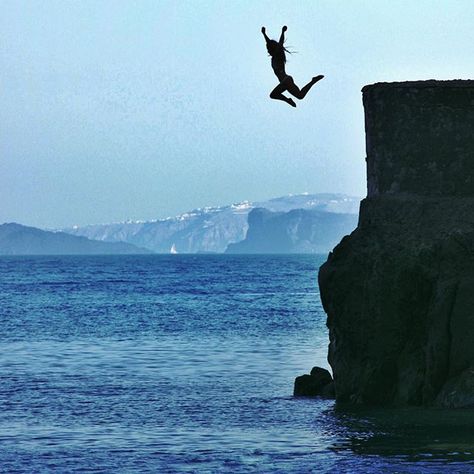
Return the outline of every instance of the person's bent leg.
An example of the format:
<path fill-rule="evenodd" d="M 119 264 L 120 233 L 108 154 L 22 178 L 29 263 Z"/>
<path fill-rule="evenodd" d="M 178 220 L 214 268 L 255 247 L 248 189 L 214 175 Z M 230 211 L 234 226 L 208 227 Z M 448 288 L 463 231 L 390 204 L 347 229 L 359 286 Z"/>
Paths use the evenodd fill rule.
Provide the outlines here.
<path fill-rule="evenodd" d="M 289 93 L 298 99 L 300 99 L 300 100 L 304 98 L 304 96 L 302 93 L 302 92 L 294 82 L 292 79 L 287 86 L 287 89 Z"/>
<path fill-rule="evenodd" d="M 302 100 L 313 86 L 315 84 L 325 76 L 322 75 L 318 75 L 320 76 L 313 77 L 311 81 L 307 84 L 300 90 L 294 83 L 294 82 L 288 87 L 288 91 L 293 95 L 300 100 Z"/>
<path fill-rule="evenodd" d="M 284 91 L 287 90 L 285 86 L 283 86 L 280 84 L 274 88 L 270 94 L 270 98 L 276 100 L 280 100 L 285 102 L 294 107 L 296 107 L 295 103 L 292 99 L 285 96 L 283 94 Z"/>

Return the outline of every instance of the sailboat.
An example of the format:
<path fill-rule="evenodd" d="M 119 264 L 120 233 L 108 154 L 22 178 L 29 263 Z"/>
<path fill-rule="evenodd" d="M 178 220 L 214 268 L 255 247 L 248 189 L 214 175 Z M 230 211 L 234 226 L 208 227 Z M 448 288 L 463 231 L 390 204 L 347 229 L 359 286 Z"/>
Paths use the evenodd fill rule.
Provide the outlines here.
<path fill-rule="evenodd" d="M 170 249 L 170 254 L 176 254 L 178 253 L 176 249 L 176 245 L 173 243 Z"/>

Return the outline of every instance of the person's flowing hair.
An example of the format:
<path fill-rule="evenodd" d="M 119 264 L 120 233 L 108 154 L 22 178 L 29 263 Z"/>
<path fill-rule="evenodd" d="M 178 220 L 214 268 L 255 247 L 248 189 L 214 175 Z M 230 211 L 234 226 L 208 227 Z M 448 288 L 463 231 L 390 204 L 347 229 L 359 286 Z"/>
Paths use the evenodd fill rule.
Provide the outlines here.
<path fill-rule="evenodd" d="M 278 42 L 274 40 L 270 40 L 268 41 L 267 42 L 267 50 L 269 54 L 271 57 L 281 61 L 286 64 L 286 56 L 285 52 L 291 54 L 291 52 Z"/>

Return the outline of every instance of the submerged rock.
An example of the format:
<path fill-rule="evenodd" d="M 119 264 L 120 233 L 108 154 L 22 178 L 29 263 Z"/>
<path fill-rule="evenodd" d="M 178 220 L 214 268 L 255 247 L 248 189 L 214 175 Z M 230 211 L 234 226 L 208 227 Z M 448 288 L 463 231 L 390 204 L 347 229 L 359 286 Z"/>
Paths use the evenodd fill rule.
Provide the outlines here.
<path fill-rule="evenodd" d="M 320 396 L 326 398 L 334 398 L 334 386 L 332 376 L 328 370 L 318 367 L 313 367 L 310 374 L 306 374 L 298 377 L 295 379 L 294 390 L 294 396 Z"/>
<path fill-rule="evenodd" d="M 406 83 L 377 84 L 363 88 L 366 123 L 368 197 L 362 201 L 357 229 L 336 247 L 320 270 L 319 283 L 330 335 L 329 360 L 334 375 L 337 400 L 365 404 L 458 406 L 474 406 L 474 81 L 427 81 Z"/>

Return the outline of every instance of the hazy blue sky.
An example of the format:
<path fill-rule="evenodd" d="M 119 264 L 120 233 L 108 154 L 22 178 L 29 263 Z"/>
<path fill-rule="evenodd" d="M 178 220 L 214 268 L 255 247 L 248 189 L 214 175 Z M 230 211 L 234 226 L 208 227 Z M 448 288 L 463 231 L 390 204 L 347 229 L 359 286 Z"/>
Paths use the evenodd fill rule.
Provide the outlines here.
<path fill-rule="evenodd" d="M 290 193 L 332 191 L 360 195 L 365 194 L 364 130 L 360 88 L 367 83 L 398 80 L 472 78 L 474 74 L 474 0 L 261 1 L 47 1 L 0 1 L 0 220 L 50 227 L 134 219 L 150 219 L 174 214 L 199 206 L 223 204 L 247 199 L 257 200 Z M 264 24 L 270 36 L 278 37 L 283 24 L 288 25 L 287 44 L 298 53 L 289 57 L 287 70 L 301 86 L 317 73 L 327 75 L 295 109 L 267 97 L 276 82 L 259 28 Z"/>

